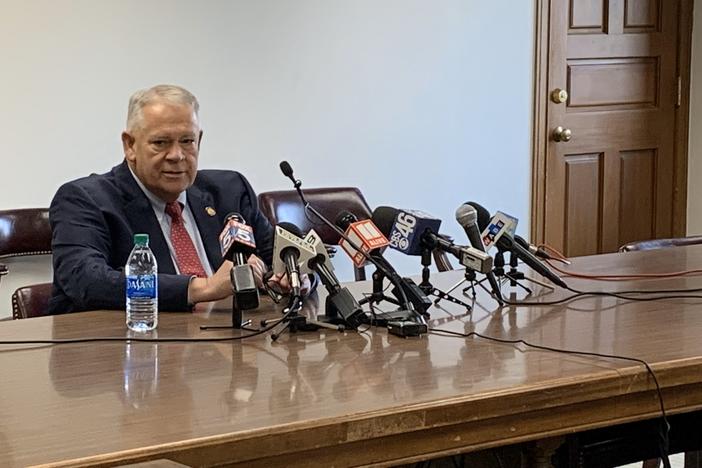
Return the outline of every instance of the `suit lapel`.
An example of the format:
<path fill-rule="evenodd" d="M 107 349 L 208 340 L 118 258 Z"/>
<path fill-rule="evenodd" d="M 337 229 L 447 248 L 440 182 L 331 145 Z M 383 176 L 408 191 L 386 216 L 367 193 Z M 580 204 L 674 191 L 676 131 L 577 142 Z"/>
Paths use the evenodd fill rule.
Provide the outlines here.
<path fill-rule="evenodd" d="M 219 243 L 219 235 L 222 229 L 220 217 L 215 211 L 215 207 L 211 195 L 201 190 L 197 187 L 193 185 L 187 191 L 187 200 L 198 227 L 199 232 L 202 239 L 207 256 L 213 271 L 216 271 L 222 263 L 222 258 Z"/>
<path fill-rule="evenodd" d="M 151 249 L 158 260 L 158 269 L 160 273 L 171 274 L 176 273 L 169 249 L 158 220 L 148 199 L 134 179 L 125 161 L 116 171 L 116 180 L 126 195 L 124 208 L 125 214 L 134 233 L 145 233 L 149 235 Z"/>

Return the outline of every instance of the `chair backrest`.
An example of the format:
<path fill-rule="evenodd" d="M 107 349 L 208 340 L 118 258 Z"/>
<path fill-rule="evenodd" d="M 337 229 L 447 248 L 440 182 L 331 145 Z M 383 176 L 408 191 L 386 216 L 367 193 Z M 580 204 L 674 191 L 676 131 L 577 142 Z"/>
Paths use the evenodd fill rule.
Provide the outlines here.
<path fill-rule="evenodd" d="M 691 245 L 702 244 L 702 236 L 688 236 L 690 237 L 673 238 L 657 239 L 633 242 L 624 245 L 619 248 L 619 252 L 626 252 L 646 250 L 651 250 L 663 248 L 684 246 Z"/>
<path fill-rule="evenodd" d="M 320 221 L 311 213 L 306 213 L 300 198 L 295 190 L 262 192 L 258 196 L 259 208 L 273 225 L 283 222 L 289 222 L 296 225 L 304 234 L 312 228 L 318 233 L 324 243 L 330 245 L 338 244 L 340 237 L 335 231 Z M 305 188 L 305 195 L 309 204 L 333 223 L 340 212 L 344 210 L 351 212 L 360 220 L 370 218 L 372 214 L 371 210 L 359 189 L 354 187 Z M 355 280 L 365 280 L 365 269 L 354 268 Z"/>
<path fill-rule="evenodd" d="M 0 259 L 9 257 L 46 254 L 51 253 L 51 230 L 49 222 L 49 208 L 31 208 L 29 209 L 0 210 Z"/>
<path fill-rule="evenodd" d="M 312 213 L 305 213 L 304 207 L 296 191 L 290 190 L 288 191 L 277 191 L 263 192 L 258 195 L 259 206 L 264 215 L 275 225 L 281 222 L 290 222 L 299 227 L 302 233 L 314 229 L 326 244 L 337 244 L 340 238 L 338 234 L 320 221 Z M 354 187 L 305 188 L 305 196 L 310 204 L 332 222 L 342 210 L 350 211 L 359 219 L 369 219 L 372 214 L 371 210 L 359 189 Z"/>
<path fill-rule="evenodd" d="M 24 209 L 0 210 L 0 259 L 22 256 L 47 254 L 51 253 L 51 230 L 49 222 L 49 208 L 30 208 Z M 0 263 L 0 277 L 8 272 L 6 265 Z"/>
<path fill-rule="evenodd" d="M 48 316 L 48 303 L 51 296 L 52 288 L 52 283 L 40 283 L 19 288 L 13 293 L 12 298 L 13 319 L 21 319 L 44 316 Z"/>

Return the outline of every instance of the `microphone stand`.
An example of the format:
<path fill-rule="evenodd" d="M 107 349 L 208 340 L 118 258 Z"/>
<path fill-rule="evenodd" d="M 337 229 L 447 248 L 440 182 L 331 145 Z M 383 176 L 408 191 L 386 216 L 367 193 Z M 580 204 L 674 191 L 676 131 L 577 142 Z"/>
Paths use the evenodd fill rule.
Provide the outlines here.
<path fill-rule="evenodd" d="M 519 280 L 523 280 L 532 282 L 553 291 L 555 288 L 544 282 L 528 277 L 522 272 L 518 271 L 518 255 L 513 249 L 510 253 L 510 269 L 509 273 L 505 273 L 505 275 L 510 281 L 510 286 L 519 286 L 526 290 L 530 294 L 532 293 L 531 289 L 519 283 Z"/>
<path fill-rule="evenodd" d="M 430 266 L 432 261 L 431 257 L 432 251 L 431 247 L 426 246 L 422 248 L 421 258 L 422 270 L 422 281 L 418 286 L 427 296 L 432 295 L 438 298 L 434 302 L 435 305 L 439 303 L 442 299 L 465 307 L 469 312 L 473 308 L 468 304 L 433 286 L 430 281 Z"/>
<path fill-rule="evenodd" d="M 372 293 L 359 301 L 360 305 L 379 303 L 384 301 L 400 306 L 400 303 L 395 299 L 384 294 L 383 282 L 386 276 L 378 269 L 377 269 L 372 275 L 372 280 L 373 288 Z"/>
<path fill-rule="evenodd" d="M 510 268 L 509 272 L 505 272 L 505 277 L 509 280 L 510 286 L 514 287 L 518 286 L 525 290 L 528 294 L 532 293 L 531 289 L 519 282 L 525 279 L 524 273 L 518 270 L 518 257 L 514 251 L 510 251 Z"/>
<path fill-rule="evenodd" d="M 451 293 L 465 282 L 470 283 L 461 291 L 467 295 L 469 291 L 474 300 L 477 296 L 475 286 L 477 285 L 487 292 L 501 305 L 503 304 L 502 300 L 498 297 L 495 296 L 494 292 L 489 289 L 483 284 L 488 278 L 477 279 L 476 271 L 466 267 L 464 278 L 459 281 L 453 286 L 446 291 L 447 295 Z"/>
<path fill-rule="evenodd" d="M 493 271 L 496 277 L 499 279 L 503 278 L 509 281 L 511 287 L 519 287 L 525 290 L 528 294 L 532 294 L 532 290 L 521 282 L 520 280 L 530 281 L 550 290 L 554 290 L 554 288 L 550 285 L 541 281 L 528 277 L 522 272 L 518 270 L 518 257 L 514 250 L 510 250 L 510 267 L 509 271 L 505 271 L 504 252 L 505 251 L 499 250 L 495 257 L 494 267 Z"/>
<path fill-rule="evenodd" d="M 234 272 L 237 265 L 245 264 L 242 253 L 237 253 L 234 260 L 238 262 L 230 271 L 230 279 L 233 293 L 232 298 L 232 326 L 201 326 L 201 330 L 240 329 L 255 332 L 260 330 L 247 327 L 253 323 L 251 319 L 243 320 L 243 311 L 258 308 L 258 292 L 256 296 L 255 304 L 251 302 L 250 297 L 244 297 L 244 293 L 238 290 L 234 278 Z"/>
<path fill-rule="evenodd" d="M 401 298 L 402 307 L 406 309 L 401 312 L 405 312 L 415 320 L 410 323 L 408 320 L 392 321 L 388 323 L 388 328 L 389 332 L 398 336 L 406 337 L 411 336 L 417 336 L 428 332 L 428 327 L 424 318 L 420 313 L 416 311 L 402 288 L 401 278 L 390 270 L 384 267 L 365 252 L 343 232 L 335 225 L 328 220 L 307 201 L 301 188 L 302 183 L 300 179 L 295 179 L 293 175 L 292 170 L 288 163 L 284 161 L 280 166 L 283 174 L 291 180 L 303 204 L 305 210 L 308 210 L 326 225 L 333 230 L 353 248 L 359 252 L 388 278 L 395 286 Z"/>
<path fill-rule="evenodd" d="M 370 313 L 366 313 L 364 322 L 370 325 L 383 326 L 387 326 L 388 322 L 397 321 L 412 321 L 415 316 L 414 311 L 405 310 L 401 308 L 394 311 L 376 313 L 373 305 L 384 301 L 401 307 L 400 302 L 394 298 L 388 296 L 384 294 L 383 282 L 386 277 L 379 268 L 372 274 L 373 286 L 373 292 L 359 301 L 359 305 L 363 305 L 368 304 L 370 309 Z"/>
<path fill-rule="evenodd" d="M 321 328 L 325 328 L 341 332 L 345 330 L 344 326 L 312 320 L 299 313 L 302 309 L 303 304 L 302 297 L 298 294 L 291 296 L 288 307 L 282 310 L 284 317 L 276 319 L 261 320 L 261 326 L 265 328 L 271 325 L 283 323 L 283 328 L 277 333 L 271 334 L 271 339 L 275 342 L 287 330 L 291 333 L 296 333 L 299 331 L 316 331 Z"/>

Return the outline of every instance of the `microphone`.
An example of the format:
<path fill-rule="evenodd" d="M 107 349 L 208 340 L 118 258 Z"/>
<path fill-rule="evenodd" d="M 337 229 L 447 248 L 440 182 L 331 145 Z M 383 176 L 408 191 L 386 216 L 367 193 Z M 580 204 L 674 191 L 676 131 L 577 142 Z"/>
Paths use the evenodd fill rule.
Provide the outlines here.
<path fill-rule="evenodd" d="M 358 220 L 354 214 L 344 210 L 338 214 L 334 224 L 345 231 L 345 235 L 364 252 L 370 256 L 376 255 L 378 257 L 382 258 L 382 253 L 389 243 L 388 239 L 384 235 L 370 219 Z M 355 266 L 359 268 L 365 266 L 367 262 L 366 257 L 356 249 L 346 240 L 341 238 L 339 244 L 352 260 Z"/>
<path fill-rule="evenodd" d="M 242 318 L 241 311 L 255 309 L 259 306 L 259 294 L 254 277 L 252 267 L 246 263 L 246 257 L 256 251 L 256 246 L 251 226 L 247 226 L 242 216 L 237 213 L 229 213 L 226 217 L 224 229 L 220 235 L 220 245 L 222 253 L 224 259 L 232 261 L 234 265 L 230 271 L 230 279 L 233 291 L 232 316 L 233 328 L 242 328 Z"/>
<path fill-rule="evenodd" d="M 286 273 L 290 282 L 292 293 L 292 297 L 300 298 L 301 280 L 301 274 L 310 272 L 307 262 L 316 255 L 316 251 L 312 248 L 301 239 L 302 235 L 298 227 L 291 223 L 283 222 L 277 225 L 275 230 L 273 264 L 273 273 Z"/>
<path fill-rule="evenodd" d="M 438 232 L 441 220 L 419 210 L 401 210 L 386 206 L 379 206 L 374 210 L 371 218 L 383 234 L 387 236 L 390 243 L 390 247 L 411 256 L 420 256 L 427 247 L 423 234 L 427 232 Z"/>
<path fill-rule="evenodd" d="M 465 203 L 456 210 L 455 216 L 457 221 L 464 229 L 471 245 L 482 252 L 486 252 L 477 223 L 478 214 L 475 208 L 469 204 Z M 497 300 L 501 305 L 501 291 L 499 285 L 493 271 L 488 271 L 486 276 L 493 292 Z"/>
<path fill-rule="evenodd" d="M 437 234 L 438 229 L 441 223 L 439 219 L 420 211 L 414 210 L 402 210 L 385 206 L 380 206 L 373 211 L 372 219 L 383 233 L 390 239 L 390 247 L 409 255 L 421 255 L 426 250 L 438 249 L 451 254 L 457 258 L 460 264 L 477 272 L 486 273 L 491 272 L 493 265 L 492 258 L 484 252 L 472 247 L 459 246 Z"/>
<path fill-rule="evenodd" d="M 349 238 L 355 240 L 359 247 L 372 259 L 394 273 L 398 277 L 405 295 L 415 308 L 424 314 L 431 306 L 432 302 L 413 280 L 407 277 L 401 277 L 382 254 L 389 242 L 372 220 L 365 220 L 359 221 L 354 214 L 344 210 L 339 213 L 336 218 L 336 225 L 343 230 Z M 346 253 L 354 260 L 354 264 L 360 267 L 366 263 L 364 256 L 342 239 L 340 244 Z M 401 302 L 402 296 L 395 285 L 391 293 Z M 356 263 L 356 258 L 361 258 L 363 262 Z"/>
<path fill-rule="evenodd" d="M 333 252 L 330 256 L 330 252 L 326 245 L 321 238 L 321 237 L 314 229 L 310 229 L 307 234 L 302 240 L 318 254 L 324 255 L 328 267 L 331 271 L 335 271 L 333 265 L 330 259 L 333 256 Z"/>
<path fill-rule="evenodd" d="M 256 252 L 256 245 L 252 227 L 248 225 L 239 213 L 233 212 L 227 215 L 225 219 L 225 224 L 223 229 L 219 236 L 220 246 L 223 259 L 235 262 L 235 256 L 239 264 L 243 264 L 248 256 Z"/>
<path fill-rule="evenodd" d="M 339 315 L 348 328 L 357 329 L 362 324 L 365 314 L 362 308 L 347 288 L 341 286 L 337 278 L 330 267 L 330 263 L 328 257 L 325 253 L 318 253 L 307 262 L 308 267 L 315 271 L 324 285 L 328 292 L 325 305 L 326 316 L 317 319 L 333 322 L 338 320 Z"/>
<path fill-rule="evenodd" d="M 535 271 L 557 285 L 567 289 L 568 287 L 565 282 L 548 268 L 527 249 L 513 239 L 506 231 L 505 226 L 501 220 L 490 219 L 489 212 L 483 207 L 475 202 L 467 202 L 478 212 L 478 221 L 489 219 L 485 225 L 478 225 L 484 232 L 483 239 L 488 237 L 491 242 L 496 244 L 499 250 L 513 251 L 517 256 L 521 260 Z"/>
<path fill-rule="evenodd" d="M 514 241 L 520 244 L 524 248 L 537 257 L 541 258 L 545 260 L 555 260 L 564 261 L 561 259 L 557 259 L 541 247 L 531 244 L 522 237 L 518 235 L 514 235 Z M 565 261 L 569 264 L 570 262 Z"/>
<path fill-rule="evenodd" d="M 299 179 L 295 179 L 290 164 L 286 161 L 280 162 L 280 168 L 284 175 L 292 181 L 297 192 L 306 210 L 312 213 L 326 225 L 333 229 L 340 237 L 353 245 L 353 244 L 340 229 L 327 219 L 306 200 L 304 193 L 301 188 L 302 183 Z M 413 304 L 407 298 L 404 292 L 402 282 L 397 273 L 373 259 L 364 252 L 363 255 L 381 271 L 395 286 L 402 298 L 401 302 L 402 306 L 407 308 L 409 312 L 414 312 Z M 409 333 L 415 333 L 412 337 L 422 333 L 426 333 L 428 329 L 425 322 L 423 326 L 407 331 L 407 334 L 402 336 L 410 336 Z M 416 314 L 417 321 L 424 322 L 424 320 L 420 314 Z"/>

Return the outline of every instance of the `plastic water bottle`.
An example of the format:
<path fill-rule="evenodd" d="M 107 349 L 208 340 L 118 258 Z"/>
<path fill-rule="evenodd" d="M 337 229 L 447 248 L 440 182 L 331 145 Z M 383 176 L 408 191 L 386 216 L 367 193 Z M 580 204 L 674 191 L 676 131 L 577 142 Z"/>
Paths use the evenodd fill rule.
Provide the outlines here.
<path fill-rule="evenodd" d="M 129 256 L 125 267 L 126 283 L 126 323 L 128 328 L 135 331 L 146 331 L 153 330 L 157 327 L 158 313 L 157 268 L 157 262 L 149 246 L 149 234 L 134 234 L 134 247 Z"/>

